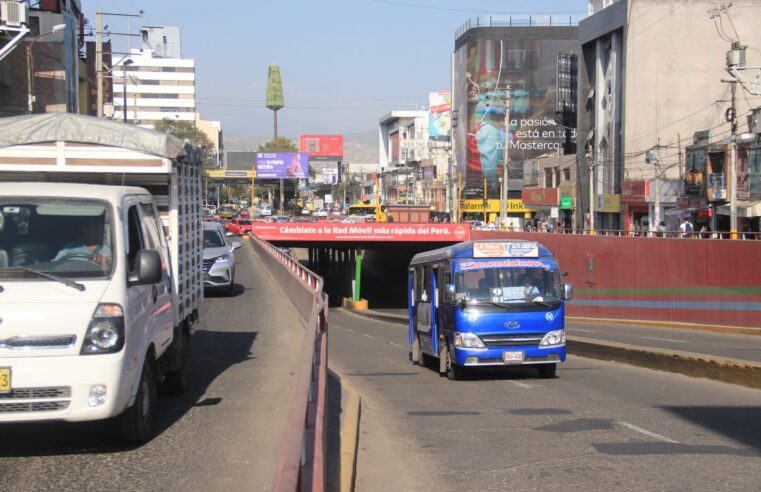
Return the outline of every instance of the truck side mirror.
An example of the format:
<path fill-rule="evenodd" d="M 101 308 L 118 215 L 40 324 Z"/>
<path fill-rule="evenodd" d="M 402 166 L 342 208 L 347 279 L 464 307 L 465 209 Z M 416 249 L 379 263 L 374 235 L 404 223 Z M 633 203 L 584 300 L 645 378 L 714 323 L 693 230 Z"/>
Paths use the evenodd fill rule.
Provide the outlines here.
<path fill-rule="evenodd" d="M 128 274 L 128 285 L 146 285 L 158 283 L 162 278 L 163 273 L 161 256 L 157 250 L 144 249 L 137 252 L 134 265 L 134 270 Z"/>
<path fill-rule="evenodd" d="M 573 300 L 573 285 L 571 284 L 563 284 L 563 289 L 564 299 L 565 301 L 569 301 Z"/>

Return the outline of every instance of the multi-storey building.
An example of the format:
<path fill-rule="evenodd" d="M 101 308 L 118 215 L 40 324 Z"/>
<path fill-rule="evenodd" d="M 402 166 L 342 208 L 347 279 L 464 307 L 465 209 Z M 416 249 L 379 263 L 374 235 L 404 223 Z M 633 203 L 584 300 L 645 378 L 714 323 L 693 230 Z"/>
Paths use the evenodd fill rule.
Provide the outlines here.
<path fill-rule="evenodd" d="M 167 118 L 173 120 L 194 122 L 196 118 L 195 79 L 195 63 L 193 59 L 171 58 L 158 57 L 152 50 L 132 49 L 130 54 L 115 64 L 112 73 L 113 77 L 114 119 L 123 119 L 126 110 L 126 121 L 151 128 L 160 120 Z"/>
<path fill-rule="evenodd" d="M 716 144 L 725 148 L 730 126 L 726 119 L 731 103 L 731 86 L 721 80 L 727 78 L 727 55 L 734 40 L 757 50 L 747 49 L 747 66 L 761 65 L 761 33 L 756 26 L 761 7 L 756 0 L 737 0 L 726 10 L 713 0 L 669 1 L 641 0 L 590 0 L 589 16 L 578 24 L 580 44 L 578 106 L 578 181 L 577 198 L 585 211 L 593 204 L 596 228 L 625 229 L 632 227 L 653 228 L 662 220 L 670 230 L 676 230 L 683 215 L 695 220 L 714 222 L 712 227 L 727 230 L 729 225 L 721 205 L 728 195 L 717 193 L 712 199 L 705 190 L 708 175 L 702 153 L 689 153 L 700 158 L 689 163 L 684 148 L 695 143 L 716 153 Z M 754 107 L 761 106 L 761 100 L 737 86 L 736 113 L 739 117 L 738 133 L 748 132 L 744 119 Z M 717 184 L 733 173 L 717 168 Z M 684 181 L 688 176 L 692 182 L 685 188 Z M 713 164 L 723 162 L 718 155 Z"/>

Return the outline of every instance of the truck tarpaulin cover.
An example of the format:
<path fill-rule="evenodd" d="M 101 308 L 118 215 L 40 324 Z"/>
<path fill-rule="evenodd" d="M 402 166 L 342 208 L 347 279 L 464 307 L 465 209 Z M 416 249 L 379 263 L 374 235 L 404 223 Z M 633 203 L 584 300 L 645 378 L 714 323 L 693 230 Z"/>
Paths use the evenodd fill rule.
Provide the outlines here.
<path fill-rule="evenodd" d="M 129 124 L 89 116 L 64 113 L 48 113 L 36 115 L 28 115 L 0 118 L 0 147 L 31 144 L 44 142 L 63 141 L 95 144 L 123 148 L 152 154 L 174 160 L 182 159 L 192 162 L 200 159 L 200 154 L 196 148 L 171 135 Z"/>

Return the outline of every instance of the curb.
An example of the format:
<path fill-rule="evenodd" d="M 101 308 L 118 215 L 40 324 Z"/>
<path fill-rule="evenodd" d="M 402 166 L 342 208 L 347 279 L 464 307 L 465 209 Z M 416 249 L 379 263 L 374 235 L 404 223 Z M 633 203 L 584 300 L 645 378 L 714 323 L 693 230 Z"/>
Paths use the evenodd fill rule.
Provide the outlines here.
<path fill-rule="evenodd" d="M 761 364 L 751 361 L 736 359 L 715 359 L 704 354 L 675 351 L 668 352 L 646 347 L 610 342 L 601 343 L 596 340 L 577 337 L 567 339 L 567 347 L 569 351 L 578 356 L 625 363 L 640 367 L 682 374 L 687 376 L 705 378 L 757 389 L 761 389 Z"/>
<path fill-rule="evenodd" d="M 357 389 L 344 377 L 339 373 L 331 369 L 327 370 L 340 381 L 342 392 L 344 391 L 348 394 L 347 401 L 347 405 L 340 431 L 340 462 L 339 466 L 340 474 L 340 492 L 352 492 L 354 489 L 354 483 L 356 475 L 356 467 L 359 436 L 359 427 L 361 412 L 361 398 Z"/>
<path fill-rule="evenodd" d="M 674 351 L 668 352 L 648 347 L 601 341 L 580 337 L 567 337 L 567 352 L 578 356 L 618 362 L 640 367 L 682 374 L 687 376 L 705 378 L 761 390 L 761 364 L 755 362 L 729 358 L 719 359 L 703 354 Z M 368 311 L 351 313 L 364 317 L 408 326 L 407 318 Z M 599 318 L 568 318 L 569 320 L 580 321 L 616 322 L 634 324 L 641 324 L 630 320 L 603 320 Z M 724 333 L 745 334 L 745 331 L 727 331 Z M 688 329 L 686 323 L 675 328 Z M 671 327 L 660 322 L 657 326 Z M 749 333 L 760 334 L 761 329 Z M 703 327 L 712 327 L 709 325 L 699 325 Z"/>

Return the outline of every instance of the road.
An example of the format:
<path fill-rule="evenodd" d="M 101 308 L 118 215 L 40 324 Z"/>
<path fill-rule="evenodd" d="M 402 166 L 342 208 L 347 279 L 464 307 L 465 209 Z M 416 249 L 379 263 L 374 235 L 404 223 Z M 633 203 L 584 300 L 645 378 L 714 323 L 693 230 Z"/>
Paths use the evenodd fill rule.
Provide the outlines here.
<path fill-rule="evenodd" d="M 0 426 L 0 490 L 174 490 L 181 491 L 238 490 L 269 490 L 274 473 L 281 438 L 293 395 L 295 377 L 292 371 L 302 344 L 303 329 L 298 316 L 281 294 L 276 284 L 254 256 L 252 248 L 246 243 L 237 253 L 236 288 L 233 297 L 210 296 L 204 301 L 199 326 L 192 339 L 193 351 L 190 362 L 191 384 L 188 392 L 181 397 L 160 399 L 157 437 L 140 448 L 125 448 L 112 444 L 105 424 L 45 424 Z"/>
<path fill-rule="evenodd" d="M 673 328 L 650 326 L 596 322 L 592 323 L 579 321 L 566 320 L 567 335 L 612 342 L 622 343 L 668 351 L 690 352 L 712 356 L 719 359 L 737 359 L 761 362 L 761 335 L 729 334 L 695 330 L 684 328 Z M 381 309 L 376 311 L 380 313 L 407 317 L 407 309 Z"/>
<path fill-rule="evenodd" d="M 486 373 L 454 383 L 429 369 L 414 366 L 408 361 L 406 327 L 368 319 L 337 309 L 330 314 L 330 365 L 349 379 L 362 395 L 362 414 L 356 484 L 358 491 L 404 490 L 692 490 L 700 489 L 757 490 L 761 475 L 757 467 L 761 453 L 761 392 L 752 389 L 631 366 L 571 356 L 559 369 L 557 379 L 539 380 L 533 370 L 520 368 L 510 373 Z"/>

